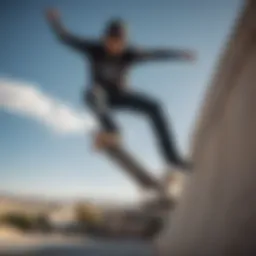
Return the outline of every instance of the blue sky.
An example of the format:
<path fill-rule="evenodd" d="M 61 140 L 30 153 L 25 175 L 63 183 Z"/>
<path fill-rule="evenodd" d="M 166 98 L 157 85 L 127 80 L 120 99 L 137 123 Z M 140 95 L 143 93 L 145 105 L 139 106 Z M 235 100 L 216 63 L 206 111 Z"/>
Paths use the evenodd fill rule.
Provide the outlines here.
<path fill-rule="evenodd" d="M 133 88 L 151 95 L 162 101 L 174 130 L 179 148 L 184 156 L 188 153 L 191 130 L 203 95 L 212 74 L 222 48 L 226 41 L 241 6 L 241 1 L 237 0 L 214 1 L 204 0 L 142 0 L 138 1 L 98 0 L 54 0 L 50 1 L 44 0 L 37 1 L 29 0 L 20 1 L 16 0 L 6 1 L 0 0 L 0 28 L 1 34 L 0 61 L 0 86 L 7 88 L 13 85 L 22 89 L 33 89 L 54 101 L 65 103 L 75 114 L 87 111 L 81 99 L 81 93 L 87 81 L 88 76 L 87 63 L 79 54 L 60 44 L 55 38 L 44 19 L 43 10 L 50 5 L 61 11 L 64 24 L 73 32 L 80 35 L 96 37 L 100 35 L 105 21 L 114 16 L 123 17 L 128 23 L 132 42 L 149 48 L 159 46 L 190 49 L 197 51 L 198 58 L 195 63 L 168 62 L 160 63 L 149 63 L 131 70 L 130 83 Z M 92 153 L 90 133 L 81 130 L 70 133 L 61 133 L 53 129 L 43 121 L 32 115 L 25 115 L 18 111 L 10 111 L 0 99 L 0 186 L 1 190 L 19 193 L 46 195 L 52 197 L 71 197 L 84 196 L 132 199 L 136 194 L 135 186 L 118 167 L 100 154 Z M 156 176 L 162 172 L 163 162 L 155 145 L 154 137 L 146 120 L 138 116 L 125 113 L 116 113 L 116 118 L 123 129 L 124 140 L 128 147 Z M 58 121 L 52 120 L 58 125 Z"/>

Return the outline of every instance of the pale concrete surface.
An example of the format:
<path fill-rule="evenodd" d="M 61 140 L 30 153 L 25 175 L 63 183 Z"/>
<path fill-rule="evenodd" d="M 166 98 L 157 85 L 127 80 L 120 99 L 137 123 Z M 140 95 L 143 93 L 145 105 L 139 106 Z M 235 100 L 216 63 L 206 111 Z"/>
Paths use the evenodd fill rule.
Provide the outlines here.
<path fill-rule="evenodd" d="M 164 256 L 168 255 L 177 256 L 201 256 L 256 255 L 256 202 L 255 198 L 256 192 L 256 0 L 247 0 L 244 11 L 237 22 L 217 69 L 203 105 L 201 114 L 195 134 L 192 150 L 192 158 L 195 164 L 195 172 L 186 188 L 172 219 L 171 223 L 157 240 L 159 255 Z"/>
<path fill-rule="evenodd" d="M 138 241 L 90 241 L 86 240 L 83 242 L 67 242 L 63 243 L 59 242 L 43 242 L 39 244 L 27 246 L 23 245 L 24 246 L 11 246 L 0 249 L 0 255 L 4 255 L 6 256 L 10 255 L 39 256 L 54 256 L 58 255 L 69 256 L 105 256 L 153 256 L 153 254 L 149 244 Z"/>

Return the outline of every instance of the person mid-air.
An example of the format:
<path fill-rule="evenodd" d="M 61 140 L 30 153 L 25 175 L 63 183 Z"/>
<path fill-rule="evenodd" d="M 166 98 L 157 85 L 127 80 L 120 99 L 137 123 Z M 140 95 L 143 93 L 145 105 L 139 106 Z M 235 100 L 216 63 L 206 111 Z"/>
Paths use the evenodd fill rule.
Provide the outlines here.
<path fill-rule="evenodd" d="M 114 139 L 119 137 L 120 131 L 113 119 L 112 114 L 113 110 L 118 110 L 127 109 L 142 113 L 149 117 L 153 129 L 159 142 L 159 145 L 167 165 L 175 166 L 187 170 L 190 166 L 178 153 L 173 137 L 169 129 L 167 121 L 161 106 L 156 100 L 143 94 L 132 91 L 128 89 L 126 80 L 128 71 L 134 64 L 141 63 L 148 61 L 173 60 L 181 60 L 190 61 L 194 59 L 194 55 L 189 51 L 166 49 L 154 49 L 150 50 L 144 49 L 138 49 L 134 46 L 128 45 L 126 25 L 121 19 L 113 19 L 108 22 L 105 28 L 103 36 L 99 39 L 84 38 L 80 38 L 69 33 L 62 24 L 58 10 L 52 9 L 47 9 L 47 18 L 53 30 L 61 41 L 84 54 L 88 57 L 90 65 L 91 80 L 87 89 L 84 99 L 98 120 L 104 132 Z"/>

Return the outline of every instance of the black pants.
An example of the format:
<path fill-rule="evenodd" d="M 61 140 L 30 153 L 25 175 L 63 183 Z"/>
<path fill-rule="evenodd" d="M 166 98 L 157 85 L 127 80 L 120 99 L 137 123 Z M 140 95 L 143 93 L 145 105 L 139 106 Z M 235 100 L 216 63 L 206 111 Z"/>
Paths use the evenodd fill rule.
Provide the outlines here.
<path fill-rule="evenodd" d="M 118 110 L 127 109 L 132 110 L 136 112 L 140 112 L 146 115 L 150 119 L 152 127 L 160 144 L 160 148 L 167 163 L 167 164 L 182 165 L 183 163 L 177 152 L 172 135 L 169 130 L 166 118 L 160 105 L 157 101 L 146 96 L 137 93 L 118 90 L 97 88 L 98 89 L 88 91 L 86 94 L 86 101 L 89 106 L 100 122 L 101 125 L 104 130 L 110 132 L 119 132 L 119 130 L 111 115 L 113 110 L 117 109 Z"/>

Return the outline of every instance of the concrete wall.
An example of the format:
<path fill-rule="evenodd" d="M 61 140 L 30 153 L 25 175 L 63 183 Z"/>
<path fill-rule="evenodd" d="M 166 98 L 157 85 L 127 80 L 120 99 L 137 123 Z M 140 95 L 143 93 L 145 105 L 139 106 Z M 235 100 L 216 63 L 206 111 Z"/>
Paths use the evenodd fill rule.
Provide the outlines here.
<path fill-rule="evenodd" d="M 179 205 L 175 211 L 171 222 L 157 241 L 158 255 L 185 256 L 201 256 L 256 255 L 256 1 L 248 0 L 245 4 L 245 8 L 235 26 L 229 41 L 218 64 L 216 72 L 208 90 L 197 125 L 192 146 L 192 158 L 195 163 L 195 171 L 181 198 Z"/>

